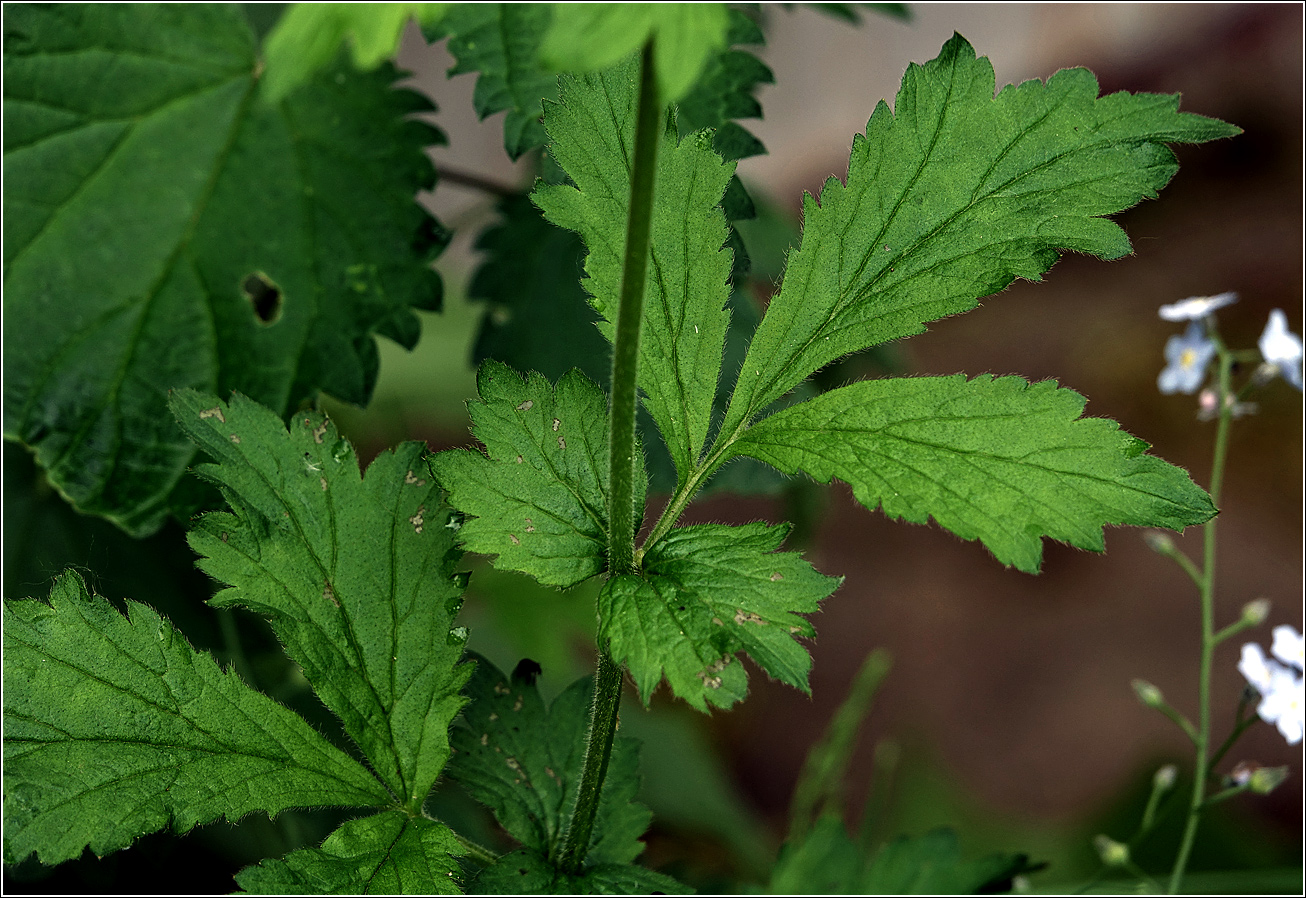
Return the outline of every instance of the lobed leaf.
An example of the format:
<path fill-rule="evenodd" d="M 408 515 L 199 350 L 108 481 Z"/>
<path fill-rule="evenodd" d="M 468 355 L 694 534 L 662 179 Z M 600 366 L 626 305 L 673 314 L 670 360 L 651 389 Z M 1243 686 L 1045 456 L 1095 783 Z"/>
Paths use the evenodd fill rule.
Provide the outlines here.
<path fill-rule="evenodd" d="M 241 392 L 281 412 L 324 390 L 348 402 L 367 403 L 378 367 L 375 333 L 412 347 L 420 334 L 413 308 L 438 308 L 441 282 L 428 264 L 448 240 L 441 227 L 413 201 L 416 192 L 434 185 L 434 171 L 422 148 L 444 137 L 410 116 L 434 108 L 418 94 L 392 88 L 399 74 L 388 65 L 363 75 L 346 65 L 325 69 L 279 104 L 257 102 L 260 80 L 253 36 L 237 5 L 27 4 L 5 11 L 4 434 L 31 447 L 55 487 L 82 511 L 105 516 L 133 535 L 148 535 L 182 502 L 176 490 L 195 449 L 174 426 L 164 404 L 167 390 L 184 387 Z"/>
<path fill-rule="evenodd" d="M 978 298 L 1002 290 L 1018 277 L 1037 281 L 1065 249 L 1115 260 L 1131 251 L 1128 239 L 1119 227 L 1104 217 L 1156 195 L 1178 168 L 1167 143 L 1198 143 L 1240 132 L 1214 119 L 1177 112 L 1178 96 L 1118 93 L 1099 98 L 1096 78 L 1085 69 L 1062 70 L 1046 80 L 1006 86 L 995 97 L 993 67 L 956 34 L 934 61 L 907 69 L 893 111 L 882 101 L 853 145 L 846 184 L 830 179 L 822 189 L 820 206 L 808 195 L 805 200 L 802 247 L 790 257 L 785 279 L 751 345 L 724 428 L 731 433 L 821 366 L 846 354 L 922 331 L 926 322 L 974 308 Z"/>
<path fill-rule="evenodd" d="M 723 309 L 729 295 L 730 253 L 721 249 L 727 238 L 726 220 L 718 205 L 735 166 L 723 163 L 710 147 L 710 135 L 703 131 L 680 142 L 664 131 L 658 157 L 650 258 L 645 294 L 638 383 L 682 479 L 692 469 L 707 438 L 729 316 Z M 607 320 L 599 326 L 610 340 L 620 291 L 624 238 L 628 214 L 631 158 L 638 85 L 638 61 L 632 59 L 613 69 L 591 75 L 560 78 L 561 103 L 547 105 L 545 123 L 554 156 L 576 185 L 538 186 L 532 198 L 553 223 L 579 233 L 588 245 L 585 286 L 597 311 Z"/>
<path fill-rule="evenodd" d="M 478 73 L 472 101 L 480 120 L 504 110 L 504 145 L 509 157 L 515 160 L 524 153 L 545 143 L 546 135 L 540 120 L 543 113 L 542 101 L 557 100 L 557 74 L 543 65 L 539 58 L 539 48 L 552 17 L 552 7 L 545 4 L 485 3 L 453 4 L 438 26 L 426 31 L 432 40 L 448 35 L 448 49 L 457 62 L 448 72 L 449 76 L 472 72 Z"/>
<path fill-rule="evenodd" d="M 504 829 L 527 848 L 548 859 L 559 852 L 578 797 L 593 695 L 592 676 L 576 681 L 546 708 L 534 682 L 540 667 L 528 659 L 521 662 L 508 678 L 485 658 L 474 656 L 478 664 L 466 690 L 470 703 L 452 736 L 455 753 L 447 771 L 480 802 L 490 808 Z M 640 839 L 650 824 L 652 814 L 634 799 L 639 788 L 638 741 L 620 735 L 615 739 L 586 861 L 587 865 L 630 864 L 645 848 Z"/>
<path fill-rule="evenodd" d="M 461 894 L 458 880 L 462 872 L 455 858 L 465 853 L 454 832 L 442 823 L 420 816 L 414 817 L 397 808 L 345 822 L 325 839 L 320 848 L 296 850 L 281 859 L 269 859 L 241 871 L 234 877 L 246 894 L 362 894 L 399 895 Z"/>
<path fill-rule="evenodd" d="M 430 459 L 430 469 L 449 493 L 452 505 L 471 517 L 458 530 L 459 541 L 469 550 L 495 556 L 495 567 L 527 573 L 546 585 L 572 586 L 606 569 L 608 458 L 607 401 L 603 391 L 577 371 L 568 372 L 554 387 L 536 372 L 523 378 L 499 362 L 485 362 L 478 372 L 479 402 L 469 403 L 474 433 L 486 447 L 486 455 L 474 449 L 442 452 Z M 644 493 L 638 489 L 636 501 L 642 502 Z"/>
<path fill-rule="evenodd" d="M 289 430 L 273 412 L 237 394 L 227 404 L 193 390 L 175 393 L 170 403 L 183 429 L 218 463 L 200 467 L 196 473 L 219 486 L 233 511 L 203 515 L 188 536 L 201 569 L 227 586 L 210 601 L 217 607 L 241 605 L 268 616 L 277 635 L 325 705 L 335 713 L 381 779 L 407 810 L 418 810 L 448 759 L 448 727 L 465 701 L 458 693 L 472 669 L 459 663 L 467 632 L 452 628 L 463 584 L 454 571 L 460 555 L 453 546 L 452 513 L 426 471 L 424 443 L 409 442 L 381 453 L 361 476 L 353 448 L 321 412 L 297 413 Z"/>
<path fill-rule="evenodd" d="M 790 527 L 755 523 L 741 526 L 697 525 L 674 529 L 650 548 L 643 560 L 643 575 L 616 575 L 605 584 L 599 598 L 600 642 L 608 645 L 615 661 L 625 662 L 645 703 L 664 675 L 674 692 L 702 712 L 709 704 L 726 708 L 746 695 L 747 674 L 733 656 L 742 649 L 770 675 L 807 692 L 811 658 L 794 636 L 814 637 L 812 625 L 798 614 L 816 612 L 819 601 L 831 594 L 841 580 L 818 573 L 797 553 L 777 552 Z"/>
<path fill-rule="evenodd" d="M 387 804 L 390 794 L 364 767 L 330 744 L 304 720 L 219 667 L 207 653 L 196 652 L 168 622 L 147 606 L 128 600 L 126 616 L 101 597 L 91 596 L 79 576 L 70 570 L 56 580 L 48 604 L 34 600 L 4 602 L 4 860 L 15 864 L 34 851 L 43 863 L 52 864 L 78 857 L 86 846 L 99 856 L 128 846 L 135 838 L 171 824 L 178 833 L 222 817 L 232 822 L 255 810 L 274 815 L 287 808 Z"/>
<path fill-rule="evenodd" d="M 980 539 L 1000 562 L 1033 573 L 1040 567 L 1043 535 L 1092 551 L 1103 551 L 1103 524 L 1125 524 L 1178 529 L 1207 521 L 1216 511 L 1207 494 L 1190 480 L 1186 472 L 1144 452 L 1148 446 L 1107 419 L 1081 419 L 1085 398 L 1048 380 L 1032 384 L 1021 378 L 953 375 L 860 381 L 779 412 L 751 427 L 729 450 L 757 458 L 791 474 L 802 470 L 823 483 L 836 477 L 850 484 L 858 501 L 872 510 L 881 505 L 887 516 L 921 524 L 931 518 L 963 539 Z"/>
<path fill-rule="evenodd" d="M 556 71 L 585 72 L 607 69 L 652 40 L 659 96 L 664 104 L 678 101 L 694 84 L 710 58 L 725 47 L 730 22 L 725 5 L 720 3 L 643 3 L 639 4 L 556 4 L 552 21 L 540 48 L 541 60 Z"/>

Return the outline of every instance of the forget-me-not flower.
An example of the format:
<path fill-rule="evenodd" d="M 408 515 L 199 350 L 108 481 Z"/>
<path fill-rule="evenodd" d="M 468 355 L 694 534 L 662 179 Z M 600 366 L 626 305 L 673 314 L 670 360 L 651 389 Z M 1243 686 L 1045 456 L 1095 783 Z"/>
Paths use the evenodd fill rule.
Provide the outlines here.
<path fill-rule="evenodd" d="M 1271 312 L 1266 326 L 1258 342 L 1258 347 L 1264 359 L 1264 365 L 1271 369 L 1270 376 L 1281 374 L 1285 379 L 1299 390 L 1303 389 L 1302 367 L 1303 353 L 1303 343 L 1299 337 L 1288 330 L 1286 317 L 1282 310 L 1276 308 Z"/>
<path fill-rule="evenodd" d="M 1216 351 L 1215 343 L 1208 338 L 1200 321 L 1193 321 L 1183 336 L 1171 336 L 1167 342 L 1164 351 L 1167 365 L 1158 377 L 1158 389 L 1164 394 L 1179 392 L 1190 394 L 1198 390 L 1204 380 L 1207 368 Z"/>
<path fill-rule="evenodd" d="M 1301 669 L 1303 649 L 1302 636 L 1289 626 L 1275 628 L 1275 639 L 1272 652 L 1283 664 L 1266 657 L 1259 644 L 1249 643 L 1243 645 L 1238 669 L 1262 697 L 1256 712 L 1265 722 L 1275 724 L 1289 744 L 1298 744 L 1306 731 L 1306 682 Z"/>
<path fill-rule="evenodd" d="M 1170 321 L 1200 320 L 1204 318 L 1216 309 L 1235 303 L 1238 295 L 1234 292 L 1227 292 L 1212 296 L 1202 296 L 1190 297 L 1175 303 L 1160 307 L 1159 314 L 1161 318 Z"/>

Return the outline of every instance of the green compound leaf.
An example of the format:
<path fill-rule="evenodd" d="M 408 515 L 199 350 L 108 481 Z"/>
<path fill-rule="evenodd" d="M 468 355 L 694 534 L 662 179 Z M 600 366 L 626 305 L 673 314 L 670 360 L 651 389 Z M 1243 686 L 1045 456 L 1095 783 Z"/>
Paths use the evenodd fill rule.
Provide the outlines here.
<path fill-rule="evenodd" d="M 289 7 L 268 36 L 264 45 L 264 98 L 269 102 L 278 102 L 311 79 L 315 73 L 329 65 L 343 45 L 348 43 L 354 66 L 362 71 L 371 70 L 396 54 L 405 24 L 414 17 L 424 26 L 433 26 L 442 18 L 450 3 L 379 3 L 357 4 L 297 3 Z"/>
<path fill-rule="evenodd" d="M 1239 133 L 1238 129 L 1216 120 L 1176 111 L 1179 96 L 1117 93 L 1098 99 L 1096 78 L 1084 68 L 1059 71 L 1045 83 L 1033 80 L 995 92 L 992 66 L 956 34 L 933 62 L 907 69 L 893 112 L 881 101 L 862 136 L 854 138 L 846 186 L 831 178 L 823 187 L 820 204 L 805 196 L 802 247 L 790 257 L 782 291 L 771 303 L 742 370 L 725 430 L 731 432 L 818 368 L 846 354 L 922 331 L 927 321 L 975 308 L 977 298 L 1002 290 L 1018 277 L 1037 281 L 1065 249 L 1115 260 L 1131 251 L 1125 232 L 1104 217 L 1156 195 L 1178 168 L 1167 143 L 1196 143 Z"/>
<path fill-rule="evenodd" d="M 462 873 L 455 858 L 465 852 L 452 831 L 442 823 L 423 817 L 412 817 L 397 808 L 347 822 L 326 838 L 320 848 L 293 851 L 283 859 L 270 859 L 241 871 L 234 877 L 246 894 L 364 894 L 397 895 L 461 894 L 458 879 Z"/>
<path fill-rule="evenodd" d="M 731 252 L 723 250 L 728 228 L 719 204 L 735 167 L 714 154 L 708 132 L 700 132 L 680 142 L 664 130 L 659 152 L 638 383 L 681 477 L 688 476 L 708 435 L 729 315 L 723 309 L 729 295 Z M 548 105 L 545 122 L 554 156 L 577 186 L 539 186 L 532 197 L 552 222 L 580 234 L 588 246 L 585 286 L 597 311 L 607 320 L 600 326 L 610 340 L 620 289 L 624 243 L 612 235 L 625 235 L 630 191 L 630 148 L 634 137 L 639 62 L 633 58 L 606 72 L 560 79 L 562 103 Z"/>
<path fill-rule="evenodd" d="M 689 894 L 693 891 L 671 877 L 636 865 L 601 864 L 589 867 L 577 875 L 566 874 L 551 864 L 544 856 L 531 849 L 522 849 L 500 858 L 494 865 L 484 869 L 473 883 L 470 892 L 476 894 L 635 895 L 662 894 Z"/>
<path fill-rule="evenodd" d="M 438 224 L 413 201 L 418 190 L 431 188 L 435 173 L 422 148 L 443 140 L 438 131 L 409 117 L 433 107 L 418 94 L 391 88 L 398 75 L 388 64 L 365 76 L 346 65 L 329 68 L 278 105 L 257 102 L 259 79 L 253 36 L 235 5 L 18 5 L 5 14 L 4 434 L 33 448 L 53 484 L 82 511 L 103 515 L 138 537 L 156 531 L 179 498 L 173 493 L 195 451 L 166 413 L 166 392 L 188 386 L 224 393 L 234 389 L 282 412 L 322 390 L 352 403 L 367 403 L 377 376 L 376 333 L 413 347 L 420 332 L 413 308 L 438 308 L 442 288 L 429 263 L 448 239 Z"/>
<path fill-rule="evenodd" d="M 473 656 L 478 663 L 467 690 L 470 703 L 451 737 L 455 752 L 448 769 L 449 775 L 466 787 L 472 796 L 491 809 L 502 826 L 523 845 L 545 857 L 557 855 L 577 801 L 593 694 L 592 676 L 576 681 L 546 708 L 534 682 L 540 667 L 528 659 L 520 663 L 510 679 L 484 658 Z M 639 788 L 638 741 L 620 735 L 615 739 L 592 838 L 586 857 L 587 864 L 630 864 L 645 847 L 639 840 L 650 824 L 652 813 L 634 800 Z"/>
<path fill-rule="evenodd" d="M 490 3 L 460 3 L 452 6 L 437 27 L 426 31 L 431 40 L 448 35 L 448 51 L 458 60 L 448 73 L 450 77 L 469 72 L 479 72 L 473 96 L 473 106 L 481 120 L 505 109 L 504 134 L 505 150 L 514 161 L 527 151 L 545 143 L 546 135 L 540 120 L 543 113 L 542 101 L 558 99 L 557 73 L 545 68 L 539 59 L 539 48 L 552 16 L 552 8 L 546 4 Z"/>
<path fill-rule="evenodd" d="M 869 855 L 850 837 L 838 815 L 824 815 L 801 841 L 783 845 L 768 888 L 772 894 L 923 894 L 946 895 L 1010 891 L 1012 877 L 1039 869 L 1039 865 L 1031 865 L 1025 854 L 995 854 L 963 861 L 955 833 L 947 829 L 937 829 L 917 838 L 901 837 L 883 846 L 877 853 Z"/>
<path fill-rule="evenodd" d="M 126 617 L 103 598 L 90 596 L 78 574 L 69 571 L 56 580 L 48 604 L 34 600 L 4 602 L 4 860 L 14 864 L 35 851 L 42 863 L 53 864 L 77 857 L 86 846 L 101 857 L 169 824 L 179 833 L 220 817 L 234 821 L 255 810 L 274 815 L 287 808 L 386 804 L 390 795 L 361 765 L 327 742 L 304 720 L 219 667 L 208 654 L 194 651 L 179 632 L 149 607 L 128 600 Z"/>
<path fill-rule="evenodd" d="M 342 719 L 345 729 L 401 804 L 413 812 L 419 809 L 448 758 L 448 727 L 465 701 L 458 693 L 472 670 L 460 662 L 466 631 L 450 628 L 461 603 L 450 510 L 426 472 L 425 445 L 411 441 L 380 454 L 361 477 L 354 450 L 322 413 L 295 414 L 289 430 L 273 412 L 237 394 L 226 404 L 196 391 L 181 391 L 170 402 L 183 429 L 219 464 L 201 466 L 196 472 L 219 486 L 233 511 L 203 515 L 188 536 L 202 570 L 228 586 L 211 600 L 216 607 L 241 605 L 268 616 L 277 635 L 325 705 Z"/>
<path fill-rule="evenodd" d="M 850 484 L 858 501 L 871 510 L 881 505 L 887 516 L 924 524 L 930 517 L 963 539 L 980 539 L 1000 562 L 1033 573 L 1041 566 L 1041 535 L 1094 551 L 1103 551 L 1103 524 L 1122 524 L 1180 529 L 1207 521 L 1216 511 L 1207 494 L 1180 469 L 1144 452 L 1148 444 L 1120 430 L 1116 421 L 1081 417 L 1086 399 L 1050 380 L 1031 384 L 1020 377 L 956 376 L 863 380 L 776 413 L 750 428 L 729 450 L 763 460 L 790 474 L 803 470 L 822 483 L 836 477 Z"/>
<path fill-rule="evenodd" d="M 790 527 L 755 523 L 741 526 L 697 525 L 674 529 L 650 549 L 643 560 L 643 576 L 623 575 L 608 580 L 599 596 L 600 641 L 608 644 L 615 661 L 626 663 L 645 703 L 664 674 L 674 693 L 702 712 L 710 704 L 726 708 L 746 695 L 747 674 L 733 656 L 742 649 L 771 676 L 807 692 L 811 656 L 793 637 L 815 635 L 811 624 L 797 614 L 816 612 L 819 601 L 830 595 L 842 580 L 817 573 L 798 553 L 777 552 Z"/>
<path fill-rule="evenodd" d="M 659 94 L 663 103 L 676 102 L 692 87 L 710 58 L 725 47 L 730 24 L 725 5 L 718 3 L 642 3 L 638 4 L 555 4 L 553 20 L 544 38 L 540 51 L 543 62 L 558 72 L 590 72 L 608 68 L 652 39 Z"/>
<path fill-rule="evenodd" d="M 463 523 L 457 537 L 471 551 L 496 556 L 495 567 L 530 574 L 545 585 L 572 586 L 606 569 L 608 468 L 607 399 L 600 389 L 576 370 L 565 375 L 554 389 L 542 375 L 532 373 L 525 379 L 499 362 L 486 362 L 478 372 L 479 402 L 469 403 L 473 433 L 485 444 L 487 455 L 475 450 L 450 450 L 430 458 L 430 470 L 450 494 L 450 503 L 472 517 Z M 636 501 L 643 502 L 644 491 L 638 488 Z"/>

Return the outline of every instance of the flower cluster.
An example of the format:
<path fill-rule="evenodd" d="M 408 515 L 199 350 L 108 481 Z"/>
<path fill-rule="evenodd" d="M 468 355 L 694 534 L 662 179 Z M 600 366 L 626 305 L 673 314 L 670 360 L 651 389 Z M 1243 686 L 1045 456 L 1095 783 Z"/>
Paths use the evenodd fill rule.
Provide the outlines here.
<path fill-rule="evenodd" d="M 1167 364 L 1158 377 L 1158 389 L 1165 394 L 1180 392 L 1187 394 L 1195 393 L 1205 381 L 1211 361 L 1220 349 L 1212 334 L 1212 314 L 1218 309 L 1237 301 L 1237 293 L 1227 292 L 1216 295 L 1192 297 L 1160 307 L 1159 316 L 1168 321 L 1189 321 L 1188 327 L 1183 336 L 1171 336 L 1165 346 L 1164 352 Z M 1299 390 L 1303 389 L 1302 363 L 1303 357 L 1303 344 L 1300 338 L 1288 330 L 1287 320 L 1283 310 L 1274 309 L 1258 342 L 1262 362 L 1255 377 L 1262 384 L 1279 375 Z M 1216 401 L 1215 396 L 1203 394 L 1203 408 Z"/>
<path fill-rule="evenodd" d="M 1271 650 L 1274 658 L 1267 658 L 1260 644 L 1244 643 L 1238 669 L 1260 696 L 1257 713 L 1265 722 L 1275 724 L 1289 744 L 1296 744 L 1302 740 L 1306 724 L 1306 678 L 1302 677 L 1306 666 L 1303 636 L 1292 627 L 1284 625 L 1274 628 Z"/>

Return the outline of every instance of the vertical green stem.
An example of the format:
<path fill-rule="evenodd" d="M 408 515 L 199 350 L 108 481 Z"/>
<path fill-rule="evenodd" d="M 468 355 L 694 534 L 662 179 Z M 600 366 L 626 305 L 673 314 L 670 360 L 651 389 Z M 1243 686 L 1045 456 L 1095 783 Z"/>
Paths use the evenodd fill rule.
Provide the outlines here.
<path fill-rule="evenodd" d="M 635 518 L 636 386 L 645 281 L 649 254 L 658 145 L 662 109 L 657 93 L 651 40 L 644 46 L 631 177 L 630 198 L 622 277 L 615 332 L 611 389 L 610 439 L 610 489 L 608 559 L 610 576 L 628 574 L 636 571 L 635 544 L 637 525 Z M 567 872 L 580 872 L 586 857 L 614 739 L 623 671 L 600 645 L 593 704 L 577 803 L 557 864 Z"/>
<path fill-rule="evenodd" d="M 1212 518 L 1204 527 L 1204 550 L 1200 594 L 1202 633 L 1202 644 L 1199 673 L 1199 714 L 1196 738 L 1196 755 L 1193 787 L 1186 824 L 1168 887 L 1170 895 L 1179 891 L 1194 841 L 1206 792 L 1206 783 L 1210 769 L 1209 757 L 1211 725 L 1210 692 L 1213 656 L 1215 645 L 1214 600 L 1216 552 L 1216 518 Z M 1209 492 L 1213 503 L 1218 507 L 1228 446 L 1229 431 L 1233 413 L 1231 383 L 1233 357 L 1218 341 L 1218 397 L 1219 413 L 1212 472 Z"/>

